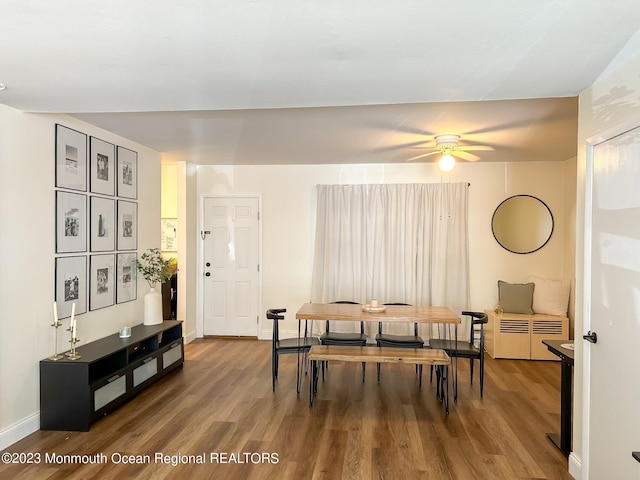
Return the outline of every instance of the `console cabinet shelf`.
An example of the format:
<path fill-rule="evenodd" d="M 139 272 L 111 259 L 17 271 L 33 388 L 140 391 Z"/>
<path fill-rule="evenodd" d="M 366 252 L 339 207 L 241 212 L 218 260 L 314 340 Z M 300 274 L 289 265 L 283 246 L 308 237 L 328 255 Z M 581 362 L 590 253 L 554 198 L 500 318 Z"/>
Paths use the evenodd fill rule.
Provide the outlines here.
<path fill-rule="evenodd" d="M 76 348 L 80 358 L 76 360 L 62 359 L 56 361 L 45 359 L 40 362 L 40 426 L 42 430 L 88 431 L 92 423 L 121 405 L 138 393 L 168 373 L 182 366 L 184 362 L 184 345 L 182 335 L 182 321 L 165 321 L 161 324 L 151 326 L 139 325 L 132 328 L 130 338 L 120 338 L 118 333 Z"/>
<path fill-rule="evenodd" d="M 548 351 L 542 340 L 568 340 L 568 331 L 569 323 L 567 317 L 550 315 L 534 314 L 529 315 L 506 313 L 499 314 L 491 310 L 485 310 L 488 317 L 488 322 L 485 327 L 485 348 L 488 354 L 494 358 L 544 360 L 552 360 L 557 361 L 558 357 Z"/>

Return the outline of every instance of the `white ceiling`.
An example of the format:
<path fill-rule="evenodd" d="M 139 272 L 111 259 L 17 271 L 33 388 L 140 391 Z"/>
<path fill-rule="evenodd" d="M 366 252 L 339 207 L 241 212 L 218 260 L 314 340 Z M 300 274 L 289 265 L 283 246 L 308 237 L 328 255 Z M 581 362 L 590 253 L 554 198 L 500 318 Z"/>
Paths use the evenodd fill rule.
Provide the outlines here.
<path fill-rule="evenodd" d="M 147 2 L 140 0 L 1 0 L 0 5 L 0 82 L 7 88 L 0 92 L 0 103 L 29 112 L 64 112 L 165 153 L 166 158 L 204 164 L 318 163 L 400 162 L 421 152 L 413 148 L 441 133 L 461 134 L 463 143 L 490 145 L 497 150 L 480 154 L 483 161 L 564 160 L 576 154 L 577 94 L 592 83 L 640 28 L 639 0 L 538 0 L 534 1 L 490 0 L 162 0 Z"/>

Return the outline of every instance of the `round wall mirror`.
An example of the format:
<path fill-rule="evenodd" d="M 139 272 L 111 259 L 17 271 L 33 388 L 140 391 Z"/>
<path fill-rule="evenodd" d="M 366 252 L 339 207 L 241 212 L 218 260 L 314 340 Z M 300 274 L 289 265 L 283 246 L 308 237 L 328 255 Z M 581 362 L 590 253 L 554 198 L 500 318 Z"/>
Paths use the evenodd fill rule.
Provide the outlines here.
<path fill-rule="evenodd" d="M 552 213 L 546 204 L 538 198 L 528 195 L 517 195 L 506 199 L 495 210 L 492 220 L 492 231 L 497 242 L 508 251 L 519 254 L 531 253 L 540 249 L 548 242 L 552 234 L 554 225 Z"/>

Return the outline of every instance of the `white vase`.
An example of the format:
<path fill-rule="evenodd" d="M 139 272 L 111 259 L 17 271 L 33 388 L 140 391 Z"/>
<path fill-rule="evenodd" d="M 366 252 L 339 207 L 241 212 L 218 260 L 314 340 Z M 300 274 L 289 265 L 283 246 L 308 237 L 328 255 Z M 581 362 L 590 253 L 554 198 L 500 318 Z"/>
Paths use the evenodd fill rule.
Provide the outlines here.
<path fill-rule="evenodd" d="M 155 325 L 163 323 L 162 298 L 161 292 L 152 287 L 149 292 L 146 293 L 144 297 L 144 325 Z"/>

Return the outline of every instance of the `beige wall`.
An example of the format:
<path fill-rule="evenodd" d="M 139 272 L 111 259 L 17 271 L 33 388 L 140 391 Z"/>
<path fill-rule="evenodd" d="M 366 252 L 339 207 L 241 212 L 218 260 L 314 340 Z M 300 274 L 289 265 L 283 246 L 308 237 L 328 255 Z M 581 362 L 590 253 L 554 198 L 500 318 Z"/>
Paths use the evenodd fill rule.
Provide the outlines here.
<path fill-rule="evenodd" d="M 587 152 L 587 139 L 594 137 L 607 137 L 640 125 L 639 103 L 640 81 L 640 32 L 629 43 L 612 62 L 610 66 L 593 85 L 581 93 L 579 99 L 579 117 L 577 171 L 576 236 L 576 268 L 575 331 L 578 338 L 585 332 L 584 321 L 584 283 L 590 280 L 584 276 L 585 194 L 587 182 L 586 156 Z M 583 436 L 583 390 L 585 372 L 583 366 L 583 341 L 576 342 L 574 378 L 573 441 L 573 452 L 569 460 L 570 471 L 576 478 L 580 478 L 583 447 L 585 442 Z M 636 408 L 636 399 L 629 398 L 628 409 Z M 619 381 L 628 381 L 626 376 Z M 628 354 L 635 355 L 635 351 Z"/>
<path fill-rule="evenodd" d="M 54 330 L 51 326 L 55 265 L 55 196 L 54 192 L 55 122 L 138 152 L 138 250 L 159 246 L 160 190 L 160 156 L 157 152 L 63 115 L 28 114 L 0 105 L 0 223 L 0 305 L 2 309 L 0 347 L 0 450 L 39 428 L 39 361 L 54 353 Z M 142 323 L 143 295 L 149 290 L 145 281 L 138 279 L 138 300 L 78 315 L 78 334 L 82 344 L 116 333 L 120 326 Z M 60 329 L 59 349 L 65 351 L 68 345 L 65 331 Z"/>
<path fill-rule="evenodd" d="M 309 299 L 313 253 L 313 236 L 315 228 L 315 188 L 316 184 L 365 183 L 471 182 L 469 205 L 471 300 L 469 307 L 476 310 L 495 307 L 497 300 L 497 280 L 525 283 L 530 275 L 569 281 L 573 278 L 573 215 L 575 197 L 571 185 L 575 183 L 574 158 L 566 162 L 494 163 L 459 163 L 452 173 L 443 176 L 434 164 L 339 165 L 205 166 L 198 167 L 197 195 L 255 193 L 261 194 L 263 202 L 262 222 L 263 238 L 263 300 L 260 313 L 271 307 L 286 307 L 289 312 L 282 328 L 293 331 L 297 329 L 293 316 L 298 307 Z M 555 229 L 549 243 L 539 251 L 526 255 L 513 254 L 499 247 L 491 232 L 492 213 L 502 200 L 514 194 L 529 194 L 539 197 L 548 205 L 554 215 Z M 272 325 L 262 322 L 262 337 L 267 337 Z"/>

